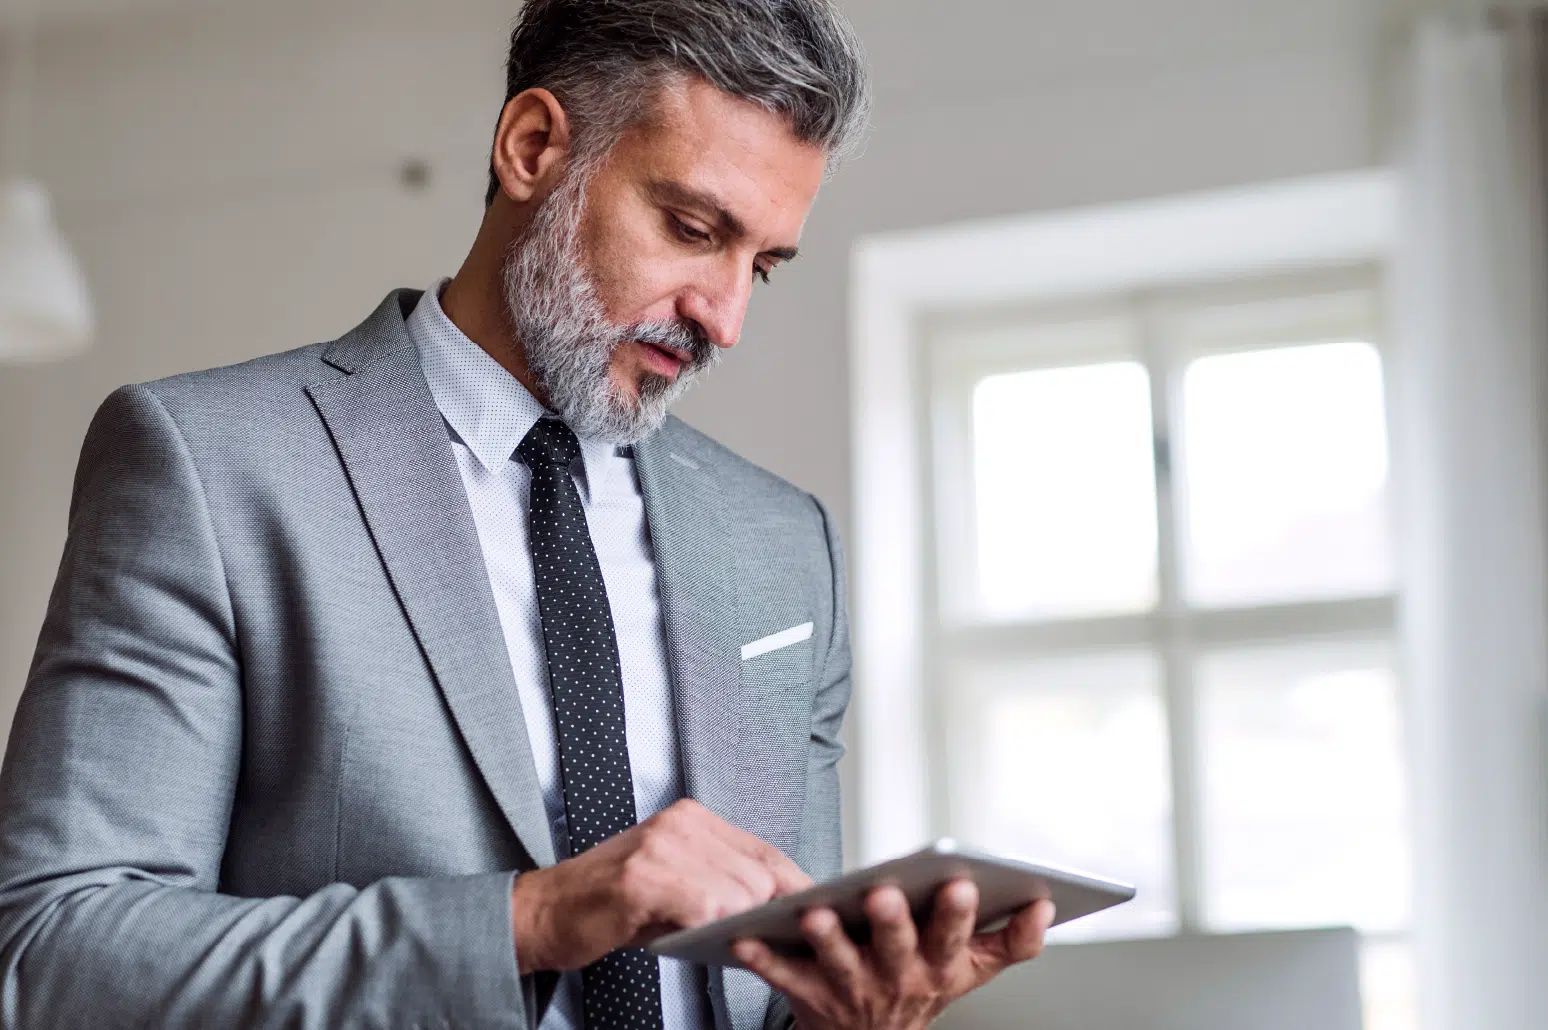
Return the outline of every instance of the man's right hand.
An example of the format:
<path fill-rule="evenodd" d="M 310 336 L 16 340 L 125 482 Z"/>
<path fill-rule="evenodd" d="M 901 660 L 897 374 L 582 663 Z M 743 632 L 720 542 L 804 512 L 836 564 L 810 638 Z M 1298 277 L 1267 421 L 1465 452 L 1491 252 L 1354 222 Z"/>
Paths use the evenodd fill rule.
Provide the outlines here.
<path fill-rule="evenodd" d="M 812 880 L 779 850 L 725 821 L 694 801 L 684 800 L 574 858 L 518 876 L 513 883 L 513 927 L 519 968 L 522 975 L 545 970 L 565 971 L 582 968 L 620 947 L 639 946 L 664 933 L 703 925 L 811 886 Z"/>

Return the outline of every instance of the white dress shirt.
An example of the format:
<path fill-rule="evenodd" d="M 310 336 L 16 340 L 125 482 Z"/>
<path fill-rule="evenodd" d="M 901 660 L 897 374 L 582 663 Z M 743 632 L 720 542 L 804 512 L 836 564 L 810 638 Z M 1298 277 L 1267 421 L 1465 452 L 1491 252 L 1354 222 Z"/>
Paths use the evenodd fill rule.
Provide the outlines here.
<path fill-rule="evenodd" d="M 426 292 L 407 323 L 433 397 L 446 422 L 473 514 L 512 667 L 558 856 L 568 855 L 563 789 L 541 621 L 528 538 L 530 471 L 515 455 L 516 446 L 547 411 L 519 382 L 448 319 L 439 302 L 445 279 Z M 684 796 L 677 735 L 657 577 L 636 470 L 629 450 L 581 437 L 582 458 L 574 471 L 614 620 L 622 674 L 627 739 L 638 819 L 642 821 Z M 704 971 L 671 959 L 659 962 L 664 1030 L 701 1030 L 710 1025 Z M 578 972 L 565 977 L 541 1025 L 542 1030 L 582 1030 Z"/>

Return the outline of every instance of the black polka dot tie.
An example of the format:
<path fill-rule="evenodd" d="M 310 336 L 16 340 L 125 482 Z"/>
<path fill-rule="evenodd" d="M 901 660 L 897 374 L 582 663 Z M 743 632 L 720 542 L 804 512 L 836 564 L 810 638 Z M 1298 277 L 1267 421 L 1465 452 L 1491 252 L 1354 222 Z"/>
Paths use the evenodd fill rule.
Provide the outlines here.
<path fill-rule="evenodd" d="M 628 750 L 618 648 L 606 590 L 571 467 L 581 454 L 577 437 L 562 421 L 542 418 L 517 447 L 517 455 L 531 470 L 530 541 L 557 731 L 571 854 L 578 854 L 636 824 L 637 818 Z M 584 1030 L 663 1030 L 657 958 L 641 950 L 619 950 L 582 969 Z"/>

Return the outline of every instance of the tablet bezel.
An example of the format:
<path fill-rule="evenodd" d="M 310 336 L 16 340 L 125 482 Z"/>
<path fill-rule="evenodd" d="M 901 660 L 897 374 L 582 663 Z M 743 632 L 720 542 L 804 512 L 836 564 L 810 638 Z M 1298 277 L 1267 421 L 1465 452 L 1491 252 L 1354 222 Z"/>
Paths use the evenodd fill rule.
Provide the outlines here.
<path fill-rule="evenodd" d="M 833 907 L 853 939 L 864 943 L 870 929 L 863 910 L 864 897 L 875 887 L 890 883 L 903 889 L 917 923 L 927 921 L 936 891 L 947 883 L 959 878 L 972 880 L 980 890 L 978 933 L 1002 927 L 1015 912 L 1039 899 L 1051 898 L 1056 906 L 1055 926 L 1132 900 L 1137 890 L 1131 885 L 1056 866 L 1035 864 L 982 852 L 945 837 L 915 853 L 868 867 L 711 924 L 664 935 L 647 945 L 657 955 L 709 965 L 740 967 L 729 948 L 736 939 L 752 937 L 763 941 L 779 954 L 810 955 L 810 950 L 799 930 L 800 915 L 813 907 Z"/>

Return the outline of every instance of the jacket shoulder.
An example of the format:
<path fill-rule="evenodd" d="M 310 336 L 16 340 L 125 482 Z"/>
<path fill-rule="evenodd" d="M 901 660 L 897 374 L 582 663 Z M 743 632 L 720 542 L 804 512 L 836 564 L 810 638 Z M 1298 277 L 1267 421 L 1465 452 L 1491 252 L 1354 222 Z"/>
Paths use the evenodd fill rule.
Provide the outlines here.
<path fill-rule="evenodd" d="M 404 321 L 420 295 L 419 291 L 397 290 L 387 296 L 364 322 L 334 341 L 321 342 L 227 366 L 185 373 L 142 384 L 176 417 L 180 415 L 223 414 L 234 420 L 247 413 L 254 417 L 292 412 L 298 404 L 308 404 L 304 391 L 308 387 L 349 374 L 395 352 L 413 347 Z"/>
<path fill-rule="evenodd" d="M 660 432 L 660 444 L 683 457 L 712 469 L 738 491 L 755 493 L 763 502 L 795 507 L 815 512 L 820 505 L 812 494 L 749 460 L 673 415 L 669 417 Z"/>
<path fill-rule="evenodd" d="M 165 403 L 183 401 L 204 395 L 227 398 L 233 395 L 249 396 L 255 392 L 279 389 L 293 391 L 338 373 L 322 362 L 322 356 L 329 344 L 314 344 L 284 352 L 267 355 L 231 365 L 183 373 L 139 384 L 154 394 Z"/>

